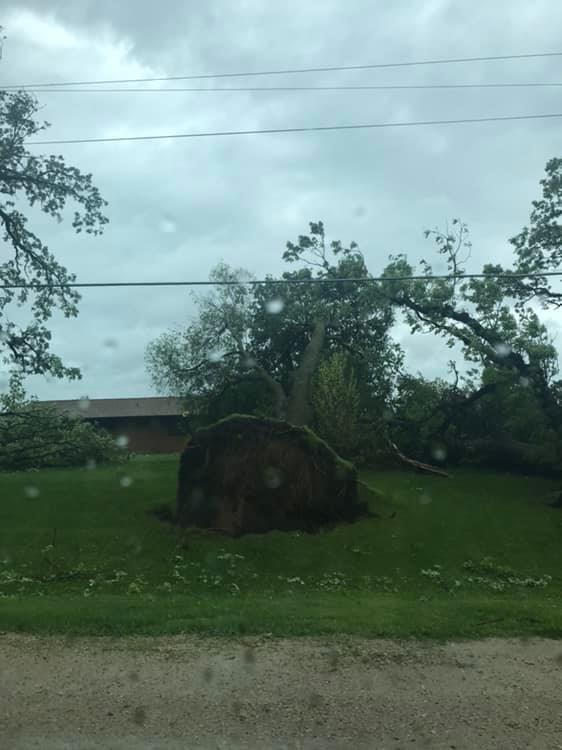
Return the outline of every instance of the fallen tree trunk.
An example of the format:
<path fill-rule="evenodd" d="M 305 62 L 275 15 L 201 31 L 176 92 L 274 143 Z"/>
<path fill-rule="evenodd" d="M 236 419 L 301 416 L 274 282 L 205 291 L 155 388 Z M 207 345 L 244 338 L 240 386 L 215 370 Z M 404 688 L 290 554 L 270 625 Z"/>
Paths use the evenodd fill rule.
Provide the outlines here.
<path fill-rule="evenodd" d="M 421 472 L 428 473 L 447 478 L 451 478 L 451 475 L 440 469 L 431 465 L 406 457 L 393 442 L 389 440 L 388 442 L 394 453 L 399 459 L 402 462 Z"/>

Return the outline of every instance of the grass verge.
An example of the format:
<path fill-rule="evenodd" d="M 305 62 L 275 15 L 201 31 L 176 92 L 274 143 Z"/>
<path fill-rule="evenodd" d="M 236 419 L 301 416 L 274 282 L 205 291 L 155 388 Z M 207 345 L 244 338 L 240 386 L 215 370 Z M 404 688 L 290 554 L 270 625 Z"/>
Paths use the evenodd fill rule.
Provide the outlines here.
<path fill-rule="evenodd" d="M 316 535 L 272 533 L 233 540 L 202 533 L 182 532 L 158 521 L 150 512 L 156 506 L 173 502 L 177 463 L 176 457 L 140 457 L 121 467 L 30 472 L 0 475 L 0 629 L 21 632 L 111 635 L 192 633 L 227 634 L 315 635 L 339 632 L 381 637 L 473 638 L 493 635 L 562 637 L 562 512 L 545 506 L 546 497 L 557 485 L 551 481 L 483 472 L 455 471 L 451 480 L 399 472 L 363 473 L 363 479 L 383 493 L 385 500 L 373 497 L 373 508 L 380 516 Z"/>

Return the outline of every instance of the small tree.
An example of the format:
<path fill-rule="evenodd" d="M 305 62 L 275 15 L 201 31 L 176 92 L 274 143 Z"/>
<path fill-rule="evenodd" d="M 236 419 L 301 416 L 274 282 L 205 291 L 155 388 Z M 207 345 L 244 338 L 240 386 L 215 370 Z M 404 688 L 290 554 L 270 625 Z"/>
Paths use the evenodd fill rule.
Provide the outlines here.
<path fill-rule="evenodd" d="M 21 384 L 13 378 L 10 393 L 0 396 L 0 470 L 9 471 L 57 467 L 95 465 L 101 463 L 116 463 L 126 460 L 127 452 L 117 444 L 110 434 L 79 418 L 60 413 L 52 406 L 45 405 L 33 400 L 26 400 Z"/>
<path fill-rule="evenodd" d="M 358 385 L 353 371 L 349 365 L 347 356 L 342 352 L 336 352 L 327 359 L 321 362 L 313 382 L 312 397 L 315 424 L 317 433 L 333 447 L 342 456 L 348 458 L 354 457 L 359 445 L 360 396 Z"/>

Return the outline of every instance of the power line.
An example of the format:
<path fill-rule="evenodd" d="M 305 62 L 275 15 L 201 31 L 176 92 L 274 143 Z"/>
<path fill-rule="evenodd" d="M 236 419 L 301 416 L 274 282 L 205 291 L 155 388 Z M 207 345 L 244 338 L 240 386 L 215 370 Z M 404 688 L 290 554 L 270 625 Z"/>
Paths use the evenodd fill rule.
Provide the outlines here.
<path fill-rule="evenodd" d="M 126 142 L 174 139 L 188 139 L 210 137 L 273 134 L 280 134 L 312 132 L 387 128 L 476 123 L 555 118 L 562 118 L 562 113 L 539 114 L 506 116 L 495 116 L 479 118 L 470 118 L 446 120 L 437 120 L 402 122 L 341 125 L 283 128 L 257 129 L 234 131 L 210 131 L 206 132 L 137 136 L 120 136 L 108 137 L 29 141 L 27 145 L 31 146 L 42 145 L 61 145 L 91 143 Z"/>
<path fill-rule="evenodd" d="M 522 82 L 520 83 L 480 83 L 426 84 L 400 84 L 321 86 L 265 86 L 243 87 L 204 87 L 128 88 L 124 87 L 116 88 L 61 88 L 25 89 L 31 93 L 142 93 L 205 92 L 217 93 L 228 92 L 264 92 L 287 91 L 359 91 L 382 90 L 423 90 L 456 89 L 537 88 L 562 87 L 562 82 Z"/>
<path fill-rule="evenodd" d="M 277 75 L 325 72 L 355 71 L 377 69 L 421 66 L 445 64 L 539 58 L 562 56 L 562 52 L 549 52 L 545 53 L 535 53 L 457 58 L 437 59 L 428 60 L 343 66 L 328 66 L 305 68 L 283 69 L 277 69 L 261 71 L 251 71 L 228 73 L 221 73 L 120 79 L 73 81 L 75 82 L 50 82 L 30 84 L 11 84 L 2 87 L 6 89 L 18 89 L 66 86 L 98 85 L 109 84 L 156 82 L 179 80 L 201 80 L 206 79 Z"/>
<path fill-rule="evenodd" d="M 36 289 L 99 288 L 142 287 L 228 286 L 248 285 L 265 286 L 348 283 L 359 284 L 404 281 L 423 281 L 428 283 L 435 280 L 457 281 L 471 279 L 493 279 L 510 281 L 516 279 L 555 277 L 562 277 L 562 270 L 539 273 L 473 273 L 452 275 L 448 274 L 427 276 L 426 275 L 392 276 L 336 278 L 324 277 L 281 279 L 240 280 L 223 280 L 187 281 L 95 282 L 49 283 L 39 284 L 1 284 L 0 289 Z"/>

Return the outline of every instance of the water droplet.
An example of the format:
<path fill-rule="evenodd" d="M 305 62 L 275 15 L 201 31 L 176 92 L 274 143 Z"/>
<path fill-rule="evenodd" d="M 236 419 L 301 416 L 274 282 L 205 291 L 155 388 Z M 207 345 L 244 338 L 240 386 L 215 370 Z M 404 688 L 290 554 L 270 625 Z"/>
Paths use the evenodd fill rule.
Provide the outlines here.
<path fill-rule="evenodd" d="M 86 411 L 89 409 L 90 405 L 90 400 L 88 396 L 81 396 L 78 403 L 78 406 L 81 411 Z"/>
<path fill-rule="evenodd" d="M 356 218 L 362 218 L 366 215 L 367 211 L 365 207 L 363 205 L 360 205 L 356 206 L 353 212 L 353 216 Z"/>
<path fill-rule="evenodd" d="M 194 488 L 191 493 L 191 507 L 194 509 L 198 508 L 203 502 L 205 498 L 205 494 L 201 488 Z"/>
<path fill-rule="evenodd" d="M 124 448 L 128 446 L 129 440 L 128 436 L 124 435 L 121 435 L 117 437 L 115 441 L 118 447 Z"/>
<path fill-rule="evenodd" d="M 447 451 L 445 447 L 441 446 L 435 446 L 432 451 L 432 455 L 434 459 L 441 462 L 445 460 L 447 455 Z"/>
<path fill-rule="evenodd" d="M 317 693 L 311 693 L 309 697 L 309 704 L 311 708 L 317 708 L 321 705 L 322 701 L 322 700 L 321 696 Z"/>
<path fill-rule="evenodd" d="M 495 353 L 501 357 L 506 357 L 510 354 L 512 350 L 510 345 L 505 343 L 499 343 L 494 346 Z"/>
<path fill-rule="evenodd" d="M 264 472 L 264 483 L 267 487 L 271 489 L 275 489 L 281 486 L 283 482 L 283 474 L 278 468 L 274 467 L 267 467 Z"/>
<path fill-rule="evenodd" d="M 40 490 L 35 486 L 29 485 L 24 488 L 24 493 L 28 499 L 36 499 L 40 494 Z"/>
<path fill-rule="evenodd" d="M 244 661 L 247 666 L 254 666 L 256 662 L 256 657 L 255 650 L 250 647 L 245 649 L 243 657 Z"/>
<path fill-rule="evenodd" d="M 171 217 L 166 217 L 161 220 L 160 225 L 160 230 L 164 233 L 169 234 L 174 234 L 177 230 L 177 224 Z"/>
<path fill-rule="evenodd" d="M 11 557 L 7 550 L 0 550 L 0 564 L 2 564 L 7 565 L 11 563 Z"/>
<path fill-rule="evenodd" d="M 208 666 L 204 669 L 203 674 L 203 678 L 204 682 L 209 683 L 212 681 L 213 677 L 213 670 Z"/>
<path fill-rule="evenodd" d="M 222 360 L 224 356 L 224 350 L 217 348 L 209 351 L 207 357 L 210 362 L 216 363 Z"/>
<path fill-rule="evenodd" d="M 97 464 L 95 460 L 96 459 L 90 458 L 86 460 L 86 469 L 89 470 L 93 470 L 96 468 Z"/>
<path fill-rule="evenodd" d="M 279 314 L 283 310 L 285 305 L 284 301 L 280 298 L 274 298 L 266 302 L 266 309 L 268 313 L 273 314 Z"/>
<path fill-rule="evenodd" d="M 133 482 L 132 478 L 128 476 L 122 476 L 120 480 L 120 485 L 125 488 L 127 488 L 131 486 Z"/>
<path fill-rule="evenodd" d="M 254 368 L 257 364 L 257 361 L 252 357 L 247 357 L 242 360 L 242 364 L 245 369 L 250 369 Z"/>
<path fill-rule="evenodd" d="M 118 343 L 116 339 L 112 338 L 108 338 L 103 341 L 103 346 L 107 349 L 115 349 L 118 347 Z"/>

